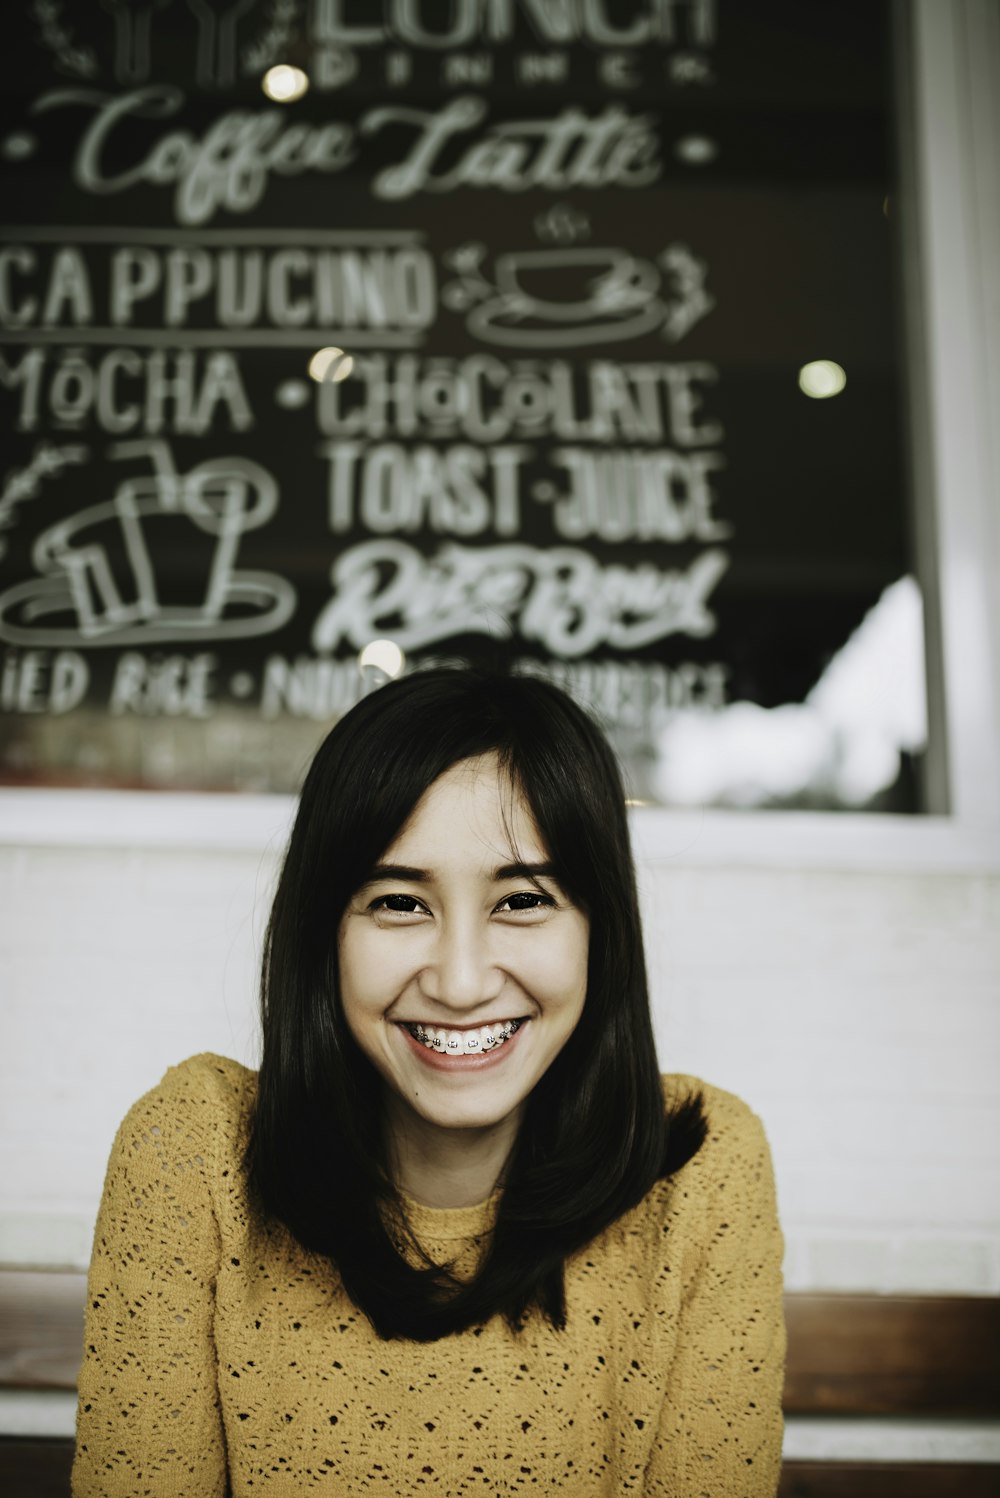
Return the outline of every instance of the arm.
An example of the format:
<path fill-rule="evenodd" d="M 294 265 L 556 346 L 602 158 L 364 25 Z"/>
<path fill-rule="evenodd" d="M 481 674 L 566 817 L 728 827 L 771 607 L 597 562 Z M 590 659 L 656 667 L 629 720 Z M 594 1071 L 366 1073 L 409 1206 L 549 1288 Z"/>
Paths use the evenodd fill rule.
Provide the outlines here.
<path fill-rule="evenodd" d="M 213 1325 L 214 1289 L 219 1251 L 219 1233 L 210 1193 L 212 1102 L 195 1067 L 189 1063 L 170 1072 L 161 1084 L 133 1107 L 118 1132 L 109 1163 L 89 1274 L 83 1364 L 80 1374 L 73 1498 L 157 1498 L 184 1493 L 219 1498 L 226 1492 L 226 1454 L 218 1400 Z"/>
<path fill-rule="evenodd" d="M 699 1223 L 699 1241 L 686 1244 L 686 1274 L 668 1388 L 644 1484 L 645 1495 L 666 1498 L 775 1498 L 781 1466 L 782 1400 L 785 1343 L 781 1267 L 783 1243 L 777 1218 L 773 1174 L 767 1143 L 759 1120 L 735 1099 L 729 1098 L 720 1118 L 709 1117 L 709 1135 L 699 1155 L 677 1177 L 700 1202 L 701 1215 L 676 1221 L 669 1232 L 693 1235 L 693 1224 Z"/>

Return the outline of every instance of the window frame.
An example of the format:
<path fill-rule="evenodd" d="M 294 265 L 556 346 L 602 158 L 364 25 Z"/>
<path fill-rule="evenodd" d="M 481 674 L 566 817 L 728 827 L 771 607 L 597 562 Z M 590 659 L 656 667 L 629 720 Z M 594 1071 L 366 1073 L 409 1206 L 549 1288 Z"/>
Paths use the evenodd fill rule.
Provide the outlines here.
<path fill-rule="evenodd" d="M 988 413 L 1000 410 L 1000 78 L 1000 12 L 987 0 L 896 0 L 895 18 L 901 178 L 900 221 L 910 392 L 911 460 L 918 578 L 926 602 L 929 717 L 931 725 L 927 779 L 929 811 L 949 814 L 958 827 L 1000 823 L 1000 602 L 989 584 L 1000 571 L 1000 430 Z"/>

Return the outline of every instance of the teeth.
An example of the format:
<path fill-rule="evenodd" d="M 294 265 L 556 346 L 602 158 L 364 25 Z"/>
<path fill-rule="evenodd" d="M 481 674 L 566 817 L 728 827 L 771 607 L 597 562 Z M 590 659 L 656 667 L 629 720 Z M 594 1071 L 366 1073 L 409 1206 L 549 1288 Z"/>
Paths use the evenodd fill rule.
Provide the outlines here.
<path fill-rule="evenodd" d="M 418 1023 L 406 1025 L 412 1035 L 428 1048 L 443 1054 L 464 1055 L 474 1055 L 497 1048 L 513 1035 L 520 1026 L 522 1020 L 513 1020 L 463 1031 L 422 1025 Z"/>

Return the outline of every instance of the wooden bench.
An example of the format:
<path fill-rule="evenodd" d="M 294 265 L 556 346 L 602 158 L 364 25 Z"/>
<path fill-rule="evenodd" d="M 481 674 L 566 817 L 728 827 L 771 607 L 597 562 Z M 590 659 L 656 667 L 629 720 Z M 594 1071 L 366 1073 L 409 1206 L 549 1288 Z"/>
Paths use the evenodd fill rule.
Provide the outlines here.
<path fill-rule="evenodd" d="M 905 1416 L 927 1419 L 1000 1419 L 1000 1298 L 792 1294 L 786 1297 L 789 1345 L 784 1405 L 787 1416 L 821 1416 L 833 1422 L 846 1417 Z M 85 1282 L 83 1274 L 0 1270 L 0 1389 L 73 1390 L 80 1359 Z M 1000 1492 L 1000 1463 L 788 1460 L 783 1471 L 779 1498 L 996 1498 Z M 67 1498 L 73 1445 L 69 1438 L 0 1437 L 0 1493 L 5 1498 Z"/>
<path fill-rule="evenodd" d="M 788 1346 L 784 1400 L 785 1416 L 859 1417 L 900 1416 L 918 1420 L 1000 1419 L 1000 1299 L 988 1298 L 805 1294 L 786 1295 Z M 860 1462 L 786 1460 L 779 1498 L 971 1498 L 999 1498 L 1000 1463 L 878 1460 Z"/>

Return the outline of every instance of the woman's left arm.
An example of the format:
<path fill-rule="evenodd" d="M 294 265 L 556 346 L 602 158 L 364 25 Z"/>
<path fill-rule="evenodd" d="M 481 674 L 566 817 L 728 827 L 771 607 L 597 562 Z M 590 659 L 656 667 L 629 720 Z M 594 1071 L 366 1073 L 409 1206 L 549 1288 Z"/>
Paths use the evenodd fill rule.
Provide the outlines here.
<path fill-rule="evenodd" d="M 696 1210 L 679 1210 L 670 1234 L 699 1232 L 700 1242 L 686 1244 L 687 1274 L 676 1331 L 676 1350 L 643 1491 L 647 1498 L 775 1498 L 781 1468 L 783 1379 L 785 1346 L 781 1265 L 784 1244 L 778 1222 L 771 1157 L 761 1123 L 745 1104 L 727 1094 L 715 1094 L 724 1104 L 710 1115 L 708 1136 L 699 1153 L 675 1179 L 682 1201 Z"/>

